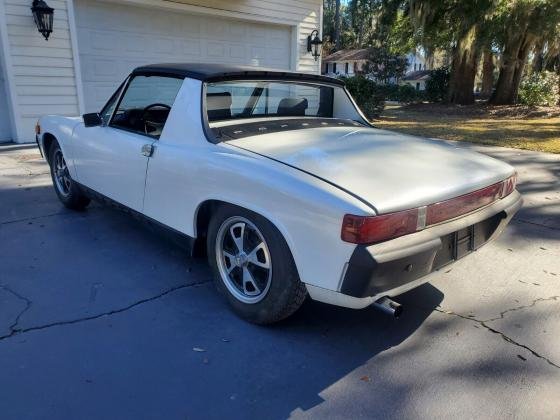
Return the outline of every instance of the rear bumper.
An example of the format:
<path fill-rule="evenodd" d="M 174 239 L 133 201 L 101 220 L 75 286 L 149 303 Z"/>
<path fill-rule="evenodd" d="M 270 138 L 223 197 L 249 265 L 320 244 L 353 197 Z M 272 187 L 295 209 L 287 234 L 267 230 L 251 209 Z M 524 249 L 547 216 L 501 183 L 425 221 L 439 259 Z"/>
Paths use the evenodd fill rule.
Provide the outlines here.
<path fill-rule="evenodd" d="M 338 292 L 331 292 L 313 287 L 309 291 L 312 298 L 334 304 L 356 308 L 364 307 L 383 296 L 395 296 L 420 285 L 430 280 L 431 274 L 482 246 L 495 238 L 501 233 L 522 204 L 522 196 L 515 190 L 509 196 L 473 213 L 451 221 L 437 225 L 419 232 L 370 246 L 357 246 L 346 266 Z"/>

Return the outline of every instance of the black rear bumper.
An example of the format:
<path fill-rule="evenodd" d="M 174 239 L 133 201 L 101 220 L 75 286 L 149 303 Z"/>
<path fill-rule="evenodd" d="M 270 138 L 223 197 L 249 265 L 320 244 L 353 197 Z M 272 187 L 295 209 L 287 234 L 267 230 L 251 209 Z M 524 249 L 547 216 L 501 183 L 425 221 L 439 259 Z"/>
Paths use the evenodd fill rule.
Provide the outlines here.
<path fill-rule="evenodd" d="M 406 237 L 398 238 L 400 243 L 407 244 L 404 248 L 397 247 L 393 249 L 387 246 L 384 250 L 381 244 L 369 246 L 361 245 L 357 246 L 351 257 L 341 285 L 340 292 L 353 297 L 361 298 L 381 295 L 387 291 L 399 288 L 417 280 L 455 261 L 479 248 L 502 231 L 513 215 L 521 206 L 522 200 L 520 194 L 516 193 L 518 199 L 508 208 L 466 226 L 460 224 L 456 225 L 457 229 L 450 232 L 440 228 L 434 230 L 436 235 L 424 235 L 424 240 L 408 244 Z M 453 222 L 449 222 L 449 227 L 453 228 Z"/>

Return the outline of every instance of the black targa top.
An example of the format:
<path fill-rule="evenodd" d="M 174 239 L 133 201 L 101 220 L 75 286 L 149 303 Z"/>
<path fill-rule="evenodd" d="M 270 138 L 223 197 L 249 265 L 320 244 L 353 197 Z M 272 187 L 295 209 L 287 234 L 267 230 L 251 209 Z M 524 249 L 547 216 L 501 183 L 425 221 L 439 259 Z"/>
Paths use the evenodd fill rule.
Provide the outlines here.
<path fill-rule="evenodd" d="M 344 82 L 338 79 L 315 74 L 294 72 L 275 69 L 270 69 L 257 67 L 233 65 L 204 63 L 164 63 L 162 64 L 155 64 L 138 67 L 131 73 L 134 75 L 164 75 L 184 78 L 186 77 L 200 80 L 204 82 L 215 82 L 231 80 L 278 80 L 327 83 L 337 85 L 344 86 Z"/>

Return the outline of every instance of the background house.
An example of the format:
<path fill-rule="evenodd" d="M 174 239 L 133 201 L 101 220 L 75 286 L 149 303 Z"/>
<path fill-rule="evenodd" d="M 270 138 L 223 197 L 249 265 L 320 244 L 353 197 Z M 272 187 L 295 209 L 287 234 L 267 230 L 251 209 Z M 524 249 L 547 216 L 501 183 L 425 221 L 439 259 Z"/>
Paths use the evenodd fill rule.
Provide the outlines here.
<path fill-rule="evenodd" d="M 322 28 L 322 0 L 270 0 L 266 2 L 255 0 L 236 1 L 218 0 L 173 0 L 45 0 L 54 10 L 54 31 L 46 42 L 38 32 L 30 10 L 32 0 L 0 0 L 0 141 L 13 140 L 17 142 L 34 141 L 34 126 L 37 119 L 47 113 L 69 115 L 98 111 L 133 67 L 156 62 L 209 62 L 242 64 L 310 72 L 320 72 L 320 61 L 315 61 L 306 48 L 307 37 L 313 30 Z"/>
<path fill-rule="evenodd" d="M 418 70 L 406 74 L 399 83 L 401 85 L 409 85 L 413 87 L 417 90 L 421 91 L 426 89 L 426 83 L 430 76 L 430 70 Z"/>
<path fill-rule="evenodd" d="M 354 49 L 340 50 L 323 58 L 322 73 L 331 76 L 342 76 L 351 77 L 363 70 L 368 61 L 372 50 L 368 48 L 362 49 Z M 424 90 L 426 81 L 431 68 L 426 57 L 418 52 L 412 52 L 406 55 L 407 63 L 407 67 L 404 78 L 398 84 L 410 84 L 419 90 Z"/>
<path fill-rule="evenodd" d="M 322 63 L 322 73 L 331 76 L 353 76 L 361 71 L 367 62 L 369 57 L 370 52 L 368 48 L 358 49 L 340 50 L 323 58 Z"/>

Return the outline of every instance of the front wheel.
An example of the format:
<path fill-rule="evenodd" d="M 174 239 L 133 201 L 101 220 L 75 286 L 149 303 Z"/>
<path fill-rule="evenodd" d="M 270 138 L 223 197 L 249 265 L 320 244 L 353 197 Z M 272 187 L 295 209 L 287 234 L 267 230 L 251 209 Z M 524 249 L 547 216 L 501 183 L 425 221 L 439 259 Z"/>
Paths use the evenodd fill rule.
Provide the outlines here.
<path fill-rule="evenodd" d="M 76 210 L 83 210 L 90 203 L 90 199 L 83 193 L 79 185 L 71 179 L 64 155 L 59 145 L 56 143 L 51 147 L 50 154 L 50 170 L 54 188 L 57 195 L 61 202 L 68 208 Z"/>
<path fill-rule="evenodd" d="M 307 294 L 305 286 L 300 280 L 290 251 L 283 237 L 274 225 L 258 214 L 233 206 L 222 206 L 214 213 L 209 225 L 207 247 L 209 262 L 213 270 L 218 290 L 224 294 L 230 305 L 237 314 L 248 321 L 258 324 L 267 324 L 279 321 L 291 315 L 301 306 Z"/>

